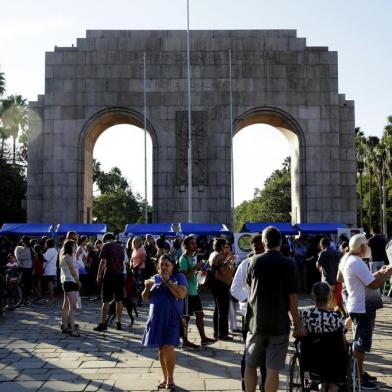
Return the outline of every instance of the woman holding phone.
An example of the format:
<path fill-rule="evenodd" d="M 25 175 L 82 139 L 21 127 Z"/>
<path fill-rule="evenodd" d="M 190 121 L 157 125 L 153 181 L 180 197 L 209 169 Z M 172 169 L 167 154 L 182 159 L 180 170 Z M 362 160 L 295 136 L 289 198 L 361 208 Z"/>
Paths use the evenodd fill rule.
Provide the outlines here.
<path fill-rule="evenodd" d="M 187 292 L 187 280 L 184 274 L 178 272 L 175 262 L 170 254 L 163 254 L 158 261 L 158 274 L 154 275 L 151 279 L 145 280 L 145 288 L 142 295 L 144 301 L 150 301 L 149 315 L 142 341 L 143 345 L 149 347 L 158 347 L 161 366 L 163 374 L 163 378 L 157 386 L 158 389 L 166 389 L 175 390 L 174 375 L 174 371 L 176 359 L 175 348 L 180 342 L 180 323 L 183 317 L 184 304 L 183 300 Z"/>

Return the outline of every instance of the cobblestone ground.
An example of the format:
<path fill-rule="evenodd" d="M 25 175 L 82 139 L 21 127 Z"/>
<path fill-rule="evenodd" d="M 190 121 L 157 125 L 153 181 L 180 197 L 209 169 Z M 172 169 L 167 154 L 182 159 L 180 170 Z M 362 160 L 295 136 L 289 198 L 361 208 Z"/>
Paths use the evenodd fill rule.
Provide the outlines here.
<path fill-rule="evenodd" d="M 77 321 L 80 325 L 81 337 L 64 336 L 60 331 L 60 297 L 54 306 L 32 305 L 9 312 L 0 317 L 0 391 L 104 391 L 108 390 L 123 391 L 153 391 L 161 376 L 156 350 L 143 348 L 140 343 L 147 314 L 147 307 L 139 308 L 139 316 L 133 328 L 120 331 L 111 328 L 105 333 L 94 332 L 93 328 L 99 319 L 99 302 L 83 301 L 83 309 L 78 310 Z M 233 342 L 218 342 L 197 352 L 185 352 L 178 349 L 175 379 L 179 391 L 240 391 L 240 370 L 239 365 L 243 347 L 240 336 L 236 336 Z M 369 356 L 367 369 L 379 378 L 379 390 L 392 390 L 392 304 L 386 304 L 384 309 L 378 312 L 373 351 Z M 204 303 L 208 336 L 212 334 L 212 301 L 207 297 Z M 197 330 L 192 320 L 190 330 L 191 340 L 198 342 Z M 286 386 L 286 375 L 282 373 L 280 387 L 283 391 Z M 300 302 L 302 306 L 309 304 L 309 299 L 303 298 Z M 124 327 L 129 321 L 128 317 L 124 317 Z"/>

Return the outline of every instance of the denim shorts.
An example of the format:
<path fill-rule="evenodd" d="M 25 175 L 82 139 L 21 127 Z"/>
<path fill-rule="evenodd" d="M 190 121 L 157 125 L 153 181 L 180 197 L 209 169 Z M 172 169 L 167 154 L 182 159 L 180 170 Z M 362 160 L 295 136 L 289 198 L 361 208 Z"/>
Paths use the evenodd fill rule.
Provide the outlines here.
<path fill-rule="evenodd" d="M 376 311 L 369 311 L 365 313 L 350 313 L 350 317 L 353 321 L 354 345 L 354 349 L 358 352 L 364 353 L 365 352 L 370 352 L 372 344 L 372 339 L 373 331 L 375 324 L 376 315 Z"/>
<path fill-rule="evenodd" d="M 289 339 L 289 334 L 271 336 L 255 334 L 248 332 L 246 340 L 245 355 L 245 362 L 248 367 L 255 368 L 261 364 L 266 366 L 267 369 L 285 369 L 285 362 L 288 349 Z"/>

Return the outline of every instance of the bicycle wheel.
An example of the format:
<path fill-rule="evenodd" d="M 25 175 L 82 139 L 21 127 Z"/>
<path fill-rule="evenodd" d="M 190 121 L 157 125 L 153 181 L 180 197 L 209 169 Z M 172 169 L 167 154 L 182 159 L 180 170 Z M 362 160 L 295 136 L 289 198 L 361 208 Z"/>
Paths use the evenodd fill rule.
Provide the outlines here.
<path fill-rule="evenodd" d="M 289 364 L 289 374 L 288 387 L 287 389 L 289 392 L 302 391 L 302 384 L 300 367 L 299 360 L 299 355 L 300 354 L 296 353 L 291 357 Z"/>

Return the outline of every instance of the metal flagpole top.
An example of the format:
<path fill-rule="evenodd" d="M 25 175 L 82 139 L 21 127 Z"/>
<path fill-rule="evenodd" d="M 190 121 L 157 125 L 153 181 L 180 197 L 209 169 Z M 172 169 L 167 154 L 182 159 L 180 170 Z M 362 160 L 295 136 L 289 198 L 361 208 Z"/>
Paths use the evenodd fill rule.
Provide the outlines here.
<path fill-rule="evenodd" d="M 192 224 L 192 133 L 191 110 L 191 81 L 190 58 L 190 42 L 189 19 L 189 0 L 187 0 L 187 59 L 188 81 L 188 222 Z"/>

